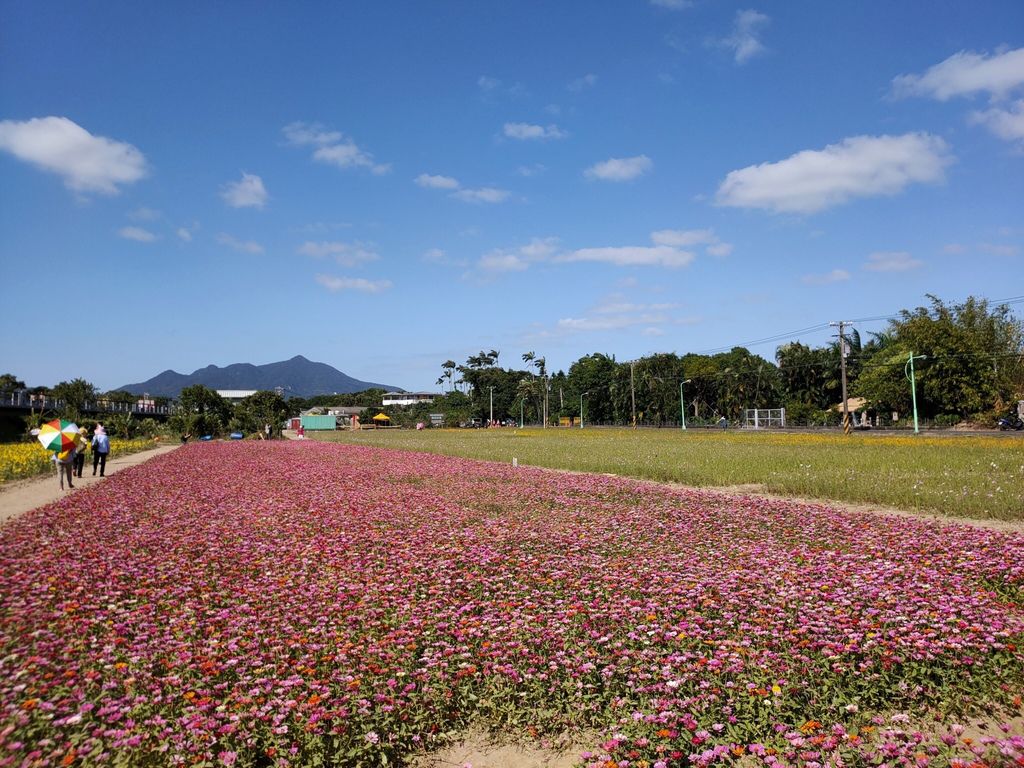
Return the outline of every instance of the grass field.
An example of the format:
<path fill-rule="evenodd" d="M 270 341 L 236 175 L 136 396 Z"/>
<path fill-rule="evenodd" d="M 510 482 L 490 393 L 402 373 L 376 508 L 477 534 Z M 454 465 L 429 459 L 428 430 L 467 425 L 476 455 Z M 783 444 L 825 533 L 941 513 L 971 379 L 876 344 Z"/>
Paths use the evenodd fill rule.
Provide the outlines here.
<path fill-rule="evenodd" d="M 563 469 L 607 473 L 703 487 L 716 487 L 755 484 L 770 493 L 850 502 L 877 503 L 908 510 L 926 510 L 954 516 L 1023 521 L 1024 517 L 1024 439 L 964 436 L 904 436 L 725 432 L 698 430 L 560 429 L 528 429 L 483 430 L 373 430 L 357 432 L 309 433 L 312 438 L 497 461 Z"/>

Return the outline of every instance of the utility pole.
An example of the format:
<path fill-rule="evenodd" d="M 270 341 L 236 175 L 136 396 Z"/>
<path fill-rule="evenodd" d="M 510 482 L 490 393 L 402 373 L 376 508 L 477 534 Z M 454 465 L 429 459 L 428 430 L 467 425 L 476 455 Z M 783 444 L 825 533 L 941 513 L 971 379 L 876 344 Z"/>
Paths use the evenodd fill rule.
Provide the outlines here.
<path fill-rule="evenodd" d="M 549 403 L 549 384 L 547 375 L 545 372 L 544 379 L 544 408 L 543 406 L 544 414 L 544 423 L 543 428 L 546 429 L 548 425 Z"/>
<path fill-rule="evenodd" d="M 493 416 L 493 394 L 494 386 L 489 386 L 490 394 L 490 416 L 489 427 L 493 425 L 494 421 Z"/>
<path fill-rule="evenodd" d="M 635 378 L 634 373 L 635 365 L 635 361 L 630 361 L 630 372 L 631 398 L 632 420 L 632 428 L 636 429 L 637 424 L 636 419 L 635 386 Z"/>
<path fill-rule="evenodd" d="M 841 362 L 841 379 L 842 389 L 843 423 L 844 433 L 849 434 L 851 429 L 847 393 L 847 378 L 846 365 L 847 349 L 844 332 L 845 326 L 852 324 L 847 321 L 829 322 L 829 326 L 838 326 L 839 347 Z"/>

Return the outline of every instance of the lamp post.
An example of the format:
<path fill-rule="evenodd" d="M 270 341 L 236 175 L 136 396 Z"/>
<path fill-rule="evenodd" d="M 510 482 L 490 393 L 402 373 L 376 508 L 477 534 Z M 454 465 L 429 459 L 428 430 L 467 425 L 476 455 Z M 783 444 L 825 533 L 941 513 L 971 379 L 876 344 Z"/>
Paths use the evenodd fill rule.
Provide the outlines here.
<path fill-rule="evenodd" d="M 687 379 L 685 380 L 681 380 L 680 385 L 680 398 L 681 420 L 681 429 L 686 431 L 684 398 L 684 384 L 690 383 L 693 380 Z"/>
<path fill-rule="evenodd" d="M 584 428 L 584 397 L 590 394 L 588 392 L 583 392 L 580 396 L 580 429 Z"/>
<path fill-rule="evenodd" d="M 919 359 L 926 359 L 927 355 L 920 355 L 916 356 L 911 352 L 905 365 L 905 375 L 911 384 L 914 424 L 914 433 L 919 434 L 918 416 L 916 400 L 916 386 L 914 368 L 914 360 Z"/>
<path fill-rule="evenodd" d="M 524 428 L 524 409 L 525 397 L 521 399 L 521 412 L 520 425 L 520 429 Z"/>
<path fill-rule="evenodd" d="M 489 427 L 493 425 L 494 421 L 493 416 L 493 394 L 494 386 L 489 386 L 490 394 L 490 414 Z"/>

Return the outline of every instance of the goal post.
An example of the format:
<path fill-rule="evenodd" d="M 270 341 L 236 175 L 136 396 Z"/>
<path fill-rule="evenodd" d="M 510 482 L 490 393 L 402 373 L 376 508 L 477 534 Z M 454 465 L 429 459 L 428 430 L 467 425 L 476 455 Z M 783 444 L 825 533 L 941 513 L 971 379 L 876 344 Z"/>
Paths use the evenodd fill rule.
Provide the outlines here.
<path fill-rule="evenodd" d="M 780 408 L 758 409 L 745 409 L 743 428 L 752 429 L 785 428 L 786 424 L 785 415 L 785 408 Z"/>

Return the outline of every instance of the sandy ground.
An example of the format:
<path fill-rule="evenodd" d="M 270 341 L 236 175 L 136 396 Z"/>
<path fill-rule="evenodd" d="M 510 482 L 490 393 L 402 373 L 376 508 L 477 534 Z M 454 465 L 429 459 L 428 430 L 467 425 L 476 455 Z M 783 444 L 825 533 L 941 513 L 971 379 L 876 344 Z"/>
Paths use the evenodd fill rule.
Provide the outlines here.
<path fill-rule="evenodd" d="M 106 477 L 92 476 L 91 453 L 86 456 L 86 464 L 81 478 L 74 477 L 74 489 L 61 490 L 58 477 L 55 470 L 46 475 L 7 483 L 0 485 L 0 524 L 27 511 L 53 502 L 63 497 L 104 481 Z M 114 455 L 108 458 L 105 472 L 107 477 L 123 469 L 143 463 L 154 457 L 176 449 L 177 445 L 169 444 L 152 449 L 122 456 Z"/>

